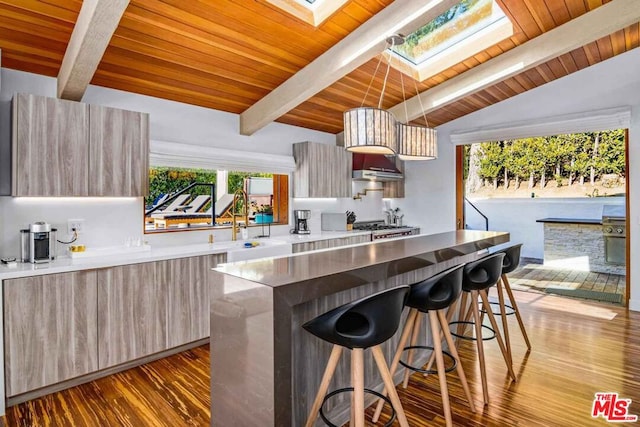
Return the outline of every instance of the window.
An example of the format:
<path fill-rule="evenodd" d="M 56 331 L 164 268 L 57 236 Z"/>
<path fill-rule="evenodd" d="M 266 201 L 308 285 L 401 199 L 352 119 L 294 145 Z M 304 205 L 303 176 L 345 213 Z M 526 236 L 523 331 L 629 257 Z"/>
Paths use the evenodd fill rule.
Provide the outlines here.
<path fill-rule="evenodd" d="M 232 226 L 233 218 L 233 194 L 238 190 L 245 190 L 249 204 L 248 208 L 249 226 L 266 223 L 288 224 L 288 176 L 277 174 L 169 167 L 151 167 L 149 173 L 150 195 L 145 200 L 145 233 L 152 233 L 169 231 L 207 229 Z M 261 214 L 272 214 L 271 218 Z"/>
<path fill-rule="evenodd" d="M 402 72 L 413 77 L 416 81 L 422 81 L 448 68 L 513 35 L 513 27 L 510 21 L 494 0 L 463 0 L 419 29 L 407 36 L 404 44 L 390 48 L 391 55 L 397 59 L 390 63 Z"/>
<path fill-rule="evenodd" d="M 317 26 L 319 25 L 346 3 L 347 0 L 267 0 L 267 2 L 296 17 L 312 25 Z"/>

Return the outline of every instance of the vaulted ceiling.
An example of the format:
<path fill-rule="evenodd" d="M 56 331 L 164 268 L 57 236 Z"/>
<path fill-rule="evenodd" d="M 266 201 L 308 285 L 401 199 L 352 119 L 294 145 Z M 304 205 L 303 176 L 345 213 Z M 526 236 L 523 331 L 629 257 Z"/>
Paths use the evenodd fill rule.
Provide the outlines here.
<path fill-rule="evenodd" d="M 95 85 L 168 99 L 239 114 L 243 113 L 393 2 L 389 0 L 351 0 L 316 28 L 263 0 L 130 0 L 91 81 Z M 82 0 L 0 0 L 0 45 L 3 67 L 57 77 L 82 5 Z M 640 46 L 640 23 L 635 22 L 520 72 L 513 73 L 500 80 L 430 108 L 427 118 L 430 125 L 442 124 Z M 496 0 L 514 26 L 514 35 L 473 56 L 460 59 L 455 65 L 417 84 L 419 92 L 428 91 L 473 71 L 479 66 L 518 48 L 550 31 L 597 9 L 604 4 L 621 0 Z M 377 100 L 382 85 L 383 73 L 374 73 L 380 58 L 374 57 L 365 63 L 275 119 L 280 122 L 333 133 L 342 132 L 342 112 L 360 105 L 373 76 L 370 96 Z M 392 68 L 382 107 L 390 108 L 403 102 L 400 73 Z M 405 76 L 404 88 L 415 96 L 415 85 Z"/>

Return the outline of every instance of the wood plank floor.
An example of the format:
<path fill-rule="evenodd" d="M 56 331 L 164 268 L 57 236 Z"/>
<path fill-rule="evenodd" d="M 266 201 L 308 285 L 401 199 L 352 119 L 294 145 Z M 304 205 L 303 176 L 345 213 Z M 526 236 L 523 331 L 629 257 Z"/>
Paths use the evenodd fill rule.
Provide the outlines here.
<path fill-rule="evenodd" d="M 520 267 L 515 271 L 509 274 L 510 282 L 514 289 L 525 290 L 543 291 L 548 287 L 558 287 L 562 288 L 595 291 L 624 295 L 626 288 L 626 276 L 622 275 L 582 271 L 569 270 L 532 263 L 528 263 Z"/>
<path fill-rule="evenodd" d="M 640 313 L 627 312 L 621 307 L 534 293 L 516 292 L 534 349 L 527 353 L 514 316 L 510 317 L 515 372 L 520 376 L 517 384 L 510 381 L 495 341 L 485 342 L 491 402 L 489 406 L 483 407 L 480 381 L 475 350 L 470 342 L 461 343 L 462 362 L 469 379 L 478 413 L 472 415 L 466 406 L 463 392 L 454 373 L 448 375 L 452 400 L 454 426 L 600 426 L 609 424 L 601 418 L 593 420 L 590 415 L 595 392 L 616 392 L 632 401 L 629 412 L 640 416 Z M 190 351 L 84 385 L 10 408 L 5 419 L 7 426 L 168 426 L 207 426 L 209 422 L 209 358 L 207 346 Z M 399 390 L 411 426 L 444 426 L 437 376 L 424 377 L 414 373 L 406 390 Z"/>

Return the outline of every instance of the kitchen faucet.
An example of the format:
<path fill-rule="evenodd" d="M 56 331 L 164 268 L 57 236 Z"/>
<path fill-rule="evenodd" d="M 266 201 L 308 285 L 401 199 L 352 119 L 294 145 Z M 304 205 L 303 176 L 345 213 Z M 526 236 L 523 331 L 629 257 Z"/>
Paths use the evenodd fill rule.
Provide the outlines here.
<path fill-rule="evenodd" d="M 232 216 L 233 220 L 232 225 L 232 241 L 237 241 L 237 234 L 240 230 L 237 218 L 240 217 L 244 219 L 245 227 L 248 227 L 248 197 L 246 191 L 239 189 L 234 192 L 232 208 Z M 238 212 L 238 208 L 239 202 L 243 202 L 240 211 L 242 212 Z"/>

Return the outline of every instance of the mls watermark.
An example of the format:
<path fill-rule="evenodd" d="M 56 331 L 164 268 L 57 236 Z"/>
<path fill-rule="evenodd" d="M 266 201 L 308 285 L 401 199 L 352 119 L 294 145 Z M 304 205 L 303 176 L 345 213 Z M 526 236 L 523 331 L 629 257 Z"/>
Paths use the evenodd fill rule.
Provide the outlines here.
<path fill-rule="evenodd" d="M 610 392 L 597 392 L 595 396 L 593 404 L 591 416 L 594 418 L 602 417 L 609 422 L 617 422 L 621 423 L 626 422 L 636 422 L 638 419 L 638 415 L 629 415 L 629 408 L 632 401 L 631 399 L 619 398 L 618 393 Z"/>

